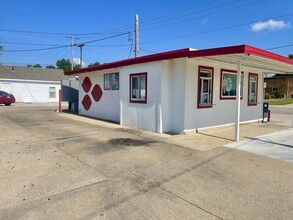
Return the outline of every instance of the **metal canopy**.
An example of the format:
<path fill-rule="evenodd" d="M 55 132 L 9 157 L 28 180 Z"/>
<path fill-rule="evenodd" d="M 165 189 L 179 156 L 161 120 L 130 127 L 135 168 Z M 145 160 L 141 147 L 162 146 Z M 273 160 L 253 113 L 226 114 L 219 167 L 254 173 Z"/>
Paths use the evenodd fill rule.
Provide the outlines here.
<path fill-rule="evenodd" d="M 239 61 L 242 61 L 242 67 L 247 67 L 259 69 L 267 73 L 281 73 L 279 74 L 286 73 L 293 73 L 293 65 L 273 60 L 267 58 L 263 58 L 255 55 L 243 54 L 232 54 L 230 55 L 221 55 L 211 56 L 201 57 L 201 58 L 211 62 L 215 62 L 226 63 L 237 65 Z"/>
<path fill-rule="evenodd" d="M 235 142 L 239 142 L 240 126 L 240 112 L 241 108 L 240 99 L 241 84 L 240 80 L 242 67 L 246 67 L 253 68 L 260 70 L 265 73 L 278 73 L 282 74 L 289 73 L 293 73 L 293 59 L 292 61 L 284 59 L 284 60 L 279 59 L 273 56 L 265 57 L 257 55 L 246 53 L 245 52 L 241 53 L 231 54 L 227 53 L 212 55 L 206 54 L 202 56 L 195 54 L 191 56 L 197 59 L 214 63 L 222 63 L 235 65 L 237 69 L 237 87 L 236 89 L 237 93 L 236 100 L 236 104 L 235 135 Z"/>

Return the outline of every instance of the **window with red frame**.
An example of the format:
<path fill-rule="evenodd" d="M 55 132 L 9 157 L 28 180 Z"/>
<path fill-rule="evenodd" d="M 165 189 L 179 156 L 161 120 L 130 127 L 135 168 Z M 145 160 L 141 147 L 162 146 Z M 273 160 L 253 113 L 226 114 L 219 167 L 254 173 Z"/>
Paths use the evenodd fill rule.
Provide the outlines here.
<path fill-rule="evenodd" d="M 221 69 L 221 85 L 220 90 L 221 88 L 220 95 L 220 99 L 236 99 L 237 81 L 237 71 L 231 70 Z M 240 96 L 242 99 L 243 93 L 243 71 L 241 74 L 241 87 Z"/>
<path fill-rule="evenodd" d="M 249 73 L 248 91 L 248 105 L 257 105 L 257 97 L 258 81 L 258 76 L 257 74 Z"/>
<path fill-rule="evenodd" d="M 139 73 L 137 74 L 130 74 L 130 102 L 137 103 L 146 103 L 147 101 L 147 73 Z"/>
<path fill-rule="evenodd" d="M 213 68 L 211 67 L 205 67 L 201 66 L 199 67 L 198 78 L 198 105 L 197 103 L 198 108 L 205 108 L 212 107 L 212 103 L 213 83 Z"/>

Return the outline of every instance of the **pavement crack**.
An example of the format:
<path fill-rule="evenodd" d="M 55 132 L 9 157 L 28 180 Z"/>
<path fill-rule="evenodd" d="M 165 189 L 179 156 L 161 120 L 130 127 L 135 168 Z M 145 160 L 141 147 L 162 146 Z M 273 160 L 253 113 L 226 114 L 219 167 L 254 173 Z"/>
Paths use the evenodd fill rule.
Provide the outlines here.
<path fill-rule="evenodd" d="M 64 153 L 74 159 L 86 166 L 89 167 L 94 170 L 105 176 L 107 178 L 109 178 L 109 176 L 105 174 L 105 173 L 94 167 L 86 163 L 73 155 L 68 152 L 57 146 L 54 146 Z"/>
<path fill-rule="evenodd" d="M 223 218 L 222 218 L 200 206 L 174 193 L 162 187 L 160 183 L 153 183 L 140 176 L 133 173 L 130 173 L 134 176 L 145 182 L 148 186 L 148 188 L 152 189 L 153 188 L 158 188 L 164 191 L 181 200 L 201 210 L 205 212 L 210 215 L 214 216 L 215 218 L 223 220 Z"/>
<path fill-rule="evenodd" d="M 182 197 L 160 186 L 157 188 L 159 188 L 170 194 L 183 201 L 188 203 L 193 206 L 211 215 L 218 219 L 219 219 L 223 220 L 224 219 L 220 217 L 207 210 L 196 204 L 187 200 L 188 199 L 185 199 Z"/>

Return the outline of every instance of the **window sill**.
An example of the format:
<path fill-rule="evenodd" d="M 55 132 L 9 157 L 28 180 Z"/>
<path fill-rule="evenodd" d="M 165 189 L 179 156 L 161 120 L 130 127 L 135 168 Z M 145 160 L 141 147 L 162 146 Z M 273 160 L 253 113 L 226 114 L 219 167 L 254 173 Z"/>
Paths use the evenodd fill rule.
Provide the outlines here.
<path fill-rule="evenodd" d="M 197 105 L 198 110 L 199 109 L 212 108 L 213 107 L 212 103 L 211 105 Z"/>
<path fill-rule="evenodd" d="M 145 104 L 148 102 L 145 100 L 130 100 L 130 103 L 136 103 Z"/>

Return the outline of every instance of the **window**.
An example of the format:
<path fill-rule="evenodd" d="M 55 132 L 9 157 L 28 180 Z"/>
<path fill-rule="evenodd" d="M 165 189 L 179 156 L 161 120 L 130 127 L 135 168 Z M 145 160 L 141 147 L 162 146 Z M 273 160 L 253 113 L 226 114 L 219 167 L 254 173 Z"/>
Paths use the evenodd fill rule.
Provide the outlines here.
<path fill-rule="evenodd" d="M 104 74 L 104 90 L 111 90 L 111 74 Z"/>
<path fill-rule="evenodd" d="M 104 74 L 104 90 L 119 90 L 119 73 L 114 73 L 112 74 Z"/>
<path fill-rule="evenodd" d="M 49 87 L 49 98 L 56 98 L 56 87 Z"/>
<path fill-rule="evenodd" d="M 135 103 L 147 103 L 147 73 L 140 73 L 136 74 L 130 74 L 130 102 Z"/>
<path fill-rule="evenodd" d="M 272 88 L 272 92 L 277 92 L 278 90 L 278 88 L 274 87 Z"/>
<path fill-rule="evenodd" d="M 112 90 L 119 90 L 119 73 L 115 73 L 113 74 L 112 75 Z"/>
<path fill-rule="evenodd" d="M 258 82 L 258 76 L 257 74 L 249 73 L 249 77 L 248 90 L 248 105 L 257 105 L 257 98 Z"/>
<path fill-rule="evenodd" d="M 198 77 L 198 98 L 197 107 L 200 108 L 207 108 L 212 107 L 213 89 L 213 73 L 214 69 L 211 67 L 209 67 L 199 66 Z"/>
<path fill-rule="evenodd" d="M 236 99 L 237 81 L 237 72 L 238 71 L 221 69 L 221 85 L 220 90 L 221 88 L 220 95 L 220 99 Z M 243 71 L 241 74 L 241 92 L 240 96 L 242 100 L 243 92 Z"/>

